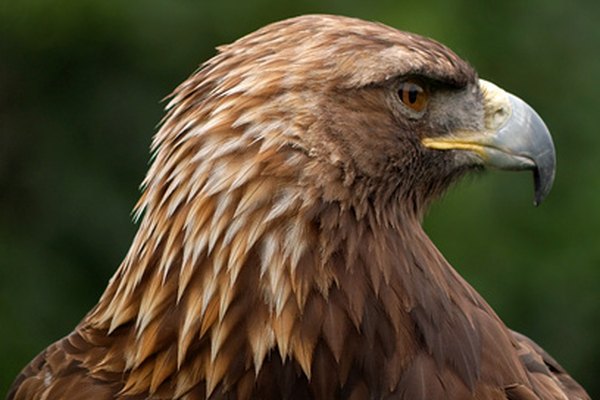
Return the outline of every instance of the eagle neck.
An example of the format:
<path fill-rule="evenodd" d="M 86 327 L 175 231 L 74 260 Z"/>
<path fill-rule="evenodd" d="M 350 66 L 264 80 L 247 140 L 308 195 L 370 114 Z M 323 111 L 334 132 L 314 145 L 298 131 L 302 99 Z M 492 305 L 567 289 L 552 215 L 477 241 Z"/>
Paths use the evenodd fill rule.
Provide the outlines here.
<path fill-rule="evenodd" d="M 432 355 L 438 367 L 449 365 L 469 388 L 473 388 L 480 375 L 481 361 L 481 334 L 474 318 L 482 312 L 495 320 L 495 315 L 477 293 L 451 266 L 431 241 L 421 226 L 420 219 L 416 214 L 405 213 L 393 223 L 381 224 L 375 216 L 365 221 L 356 221 L 352 228 L 340 234 L 328 233 L 329 237 L 343 237 L 343 267 L 338 267 L 336 281 L 340 282 L 339 287 L 347 291 L 347 313 L 358 331 L 373 329 L 376 337 L 385 337 L 391 333 L 394 342 L 384 353 L 393 353 L 392 358 L 401 365 L 407 364 L 421 352 Z M 378 344 L 366 343 L 370 348 Z M 379 315 L 377 309 L 385 310 Z"/>

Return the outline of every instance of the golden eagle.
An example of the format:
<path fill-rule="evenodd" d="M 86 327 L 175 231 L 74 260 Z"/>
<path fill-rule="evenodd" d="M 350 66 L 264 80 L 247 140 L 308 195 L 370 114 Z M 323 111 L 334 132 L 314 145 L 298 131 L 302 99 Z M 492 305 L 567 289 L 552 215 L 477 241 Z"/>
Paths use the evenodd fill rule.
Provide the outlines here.
<path fill-rule="evenodd" d="M 168 112 L 152 144 L 153 158 L 136 210 L 141 222 L 131 248 L 98 303 L 71 334 L 47 348 L 26 367 L 13 384 L 8 399 L 396 399 L 417 400 L 454 399 L 588 399 L 586 392 L 546 353 L 529 339 L 508 329 L 478 293 L 458 275 L 427 237 L 420 223 L 430 203 L 465 173 L 488 166 L 511 170 L 533 170 L 538 204 L 553 186 L 555 162 L 553 142 L 542 120 L 525 102 L 477 76 L 473 68 L 447 48 L 433 40 L 378 24 L 344 17 L 313 15 L 273 23 L 224 47 L 173 92 Z"/>

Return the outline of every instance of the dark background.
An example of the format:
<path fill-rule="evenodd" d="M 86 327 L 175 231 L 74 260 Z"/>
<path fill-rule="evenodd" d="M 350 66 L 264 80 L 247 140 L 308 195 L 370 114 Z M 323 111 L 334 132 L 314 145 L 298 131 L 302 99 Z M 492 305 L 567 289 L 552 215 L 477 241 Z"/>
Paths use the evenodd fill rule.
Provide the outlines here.
<path fill-rule="evenodd" d="M 235 1 L 88 1 L 0 0 L 0 397 L 20 369 L 45 346 L 68 333 L 97 300 L 124 255 L 135 232 L 130 213 L 148 163 L 148 146 L 163 112 L 160 101 L 201 62 L 214 54 L 214 46 L 229 42 L 272 21 L 305 13 L 334 13 L 370 19 L 435 38 L 475 65 L 481 76 L 522 97 L 542 115 L 554 136 L 558 155 L 558 169 L 554 190 L 541 208 L 533 208 L 531 175 L 492 172 L 463 181 L 432 209 L 426 221 L 427 230 L 453 265 L 480 291 L 509 326 L 534 338 L 563 364 L 596 398 L 600 393 L 600 291 L 600 175 L 600 134 L 598 130 L 600 74 L 600 1 L 529 0 L 525 1 L 410 1 L 310 0 L 290 2 L 271 0 Z"/>

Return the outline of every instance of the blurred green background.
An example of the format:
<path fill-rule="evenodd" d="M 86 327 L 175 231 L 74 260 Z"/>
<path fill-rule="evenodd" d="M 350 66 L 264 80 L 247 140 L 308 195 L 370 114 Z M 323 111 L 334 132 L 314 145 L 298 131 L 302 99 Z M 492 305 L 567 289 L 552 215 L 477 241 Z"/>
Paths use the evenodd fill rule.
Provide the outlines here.
<path fill-rule="evenodd" d="M 533 208 L 531 175 L 492 172 L 463 181 L 433 208 L 426 221 L 427 231 L 454 266 L 480 291 L 509 326 L 534 338 L 563 364 L 596 398 L 600 395 L 600 235 L 600 133 L 598 129 L 600 73 L 600 1 L 537 0 L 484 2 L 476 0 L 397 1 L 315 0 L 284 2 L 274 0 L 166 1 L 95 1 L 0 0 L 0 396 L 18 372 L 41 349 L 69 332 L 96 301 L 127 250 L 136 228 L 130 217 L 148 161 L 148 144 L 163 113 L 160 101 L 201 62 L 214 54 L 214 46 L 229 42 L 272 21 L 305 13 L 334 13 L 370 19 L 429 36 L 446 44 L 474 65 L 482 76 L 527 100 L 543 117 L 554 134 L 558 155 L 558 169 L 554 190 L 540 209 Z"/>

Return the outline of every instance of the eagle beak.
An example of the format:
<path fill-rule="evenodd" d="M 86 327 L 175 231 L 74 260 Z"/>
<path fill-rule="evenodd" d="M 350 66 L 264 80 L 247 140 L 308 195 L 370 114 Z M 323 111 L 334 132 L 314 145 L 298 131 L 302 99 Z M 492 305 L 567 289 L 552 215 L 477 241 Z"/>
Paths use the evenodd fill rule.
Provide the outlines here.
<path fill-rule="evenodd" d="M 480 131 L 460 131 L 448 136 L 423 139 L 422 143 L 426 147 L 439 150 L 465 150 L 476 154 L 481 161 L 483 165 L 504 170 L 533 170 L 535 190 L 534 205 L 539 205 L 550 191 L 554 180 L 556 160 L 553 142 L 550 134 L 543 121 L 535 111 L 524 101 L 489 82 L 481 79 L 479 83 L 483 97 L 484 115 L 484 129 Z"/>

